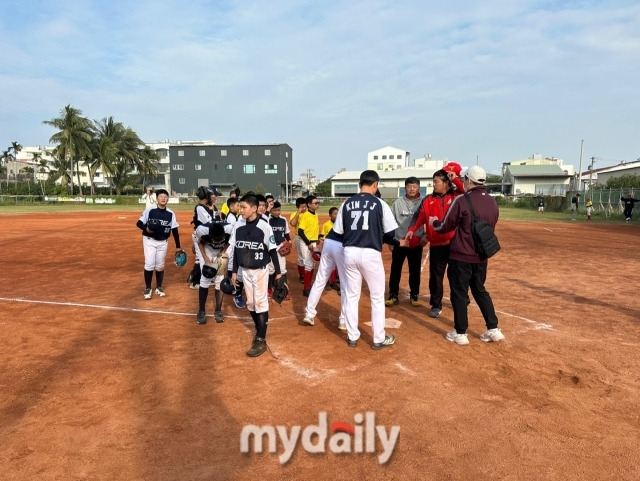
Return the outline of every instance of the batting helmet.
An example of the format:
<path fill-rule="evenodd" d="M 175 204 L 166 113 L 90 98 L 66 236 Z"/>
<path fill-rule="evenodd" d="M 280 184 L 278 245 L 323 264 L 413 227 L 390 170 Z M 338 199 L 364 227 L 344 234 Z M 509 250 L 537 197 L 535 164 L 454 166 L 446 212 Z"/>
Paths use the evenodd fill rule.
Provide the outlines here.
<path fill-rule="evenodd" d="M 202 268 L 202 276 L 208 279 L 214 279 L 217 273 L 217 268 L 211 265 L 207 264 L 205 264 Z"/>
<path fill-rule="evenodd" d="M 183 250 L 178 250 L 180 251 L 176 252 L 174 261 L 175 265 L 179 267 L 183 267 L 186 265 L 187 261 L 187 253 Z"/>
<path fill-rule="evenodd" d="M 237 290 L 235 285 L 230 277 L 226 277 L 221 281 L 220 286 L 220 290 L 226 294 L 235 295 L 237 294 Z"/>

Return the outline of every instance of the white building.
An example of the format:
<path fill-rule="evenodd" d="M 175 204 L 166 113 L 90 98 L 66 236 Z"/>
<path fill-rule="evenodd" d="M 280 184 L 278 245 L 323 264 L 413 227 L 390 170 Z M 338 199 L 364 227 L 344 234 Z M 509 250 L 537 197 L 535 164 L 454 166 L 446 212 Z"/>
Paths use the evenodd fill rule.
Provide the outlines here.
<path fill-rule="evenodd" d="M 582 173 L 582 190 L 588 189 L 591 182 L 595 185 L 598 184 L 605 185 L 608 179 L 625 175 L 640 175 L 640 158 L 636 161 L 629 162 L 623 161 L 616 165 L 612 166 L 599 168 L 592 171 L 588 170 Z"/>
<path fill-rule="evenodd" d="M 372 151 L 367 154 L 367 169 L 371 170 L 375 170 L 379 172 L 390 171 L 404 168 L 409 165 L 410 152 L 389 146 Z"/>

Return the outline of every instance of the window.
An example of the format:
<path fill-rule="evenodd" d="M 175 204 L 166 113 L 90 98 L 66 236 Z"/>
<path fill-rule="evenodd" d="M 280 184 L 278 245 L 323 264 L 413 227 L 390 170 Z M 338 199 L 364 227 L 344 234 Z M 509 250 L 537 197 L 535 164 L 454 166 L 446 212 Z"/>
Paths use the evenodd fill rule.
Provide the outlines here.
<path fill-rule="evenodd" d="M 173 170 L 184 170 L 184 164 L 175 164 L 171 167 L 173 167 Z"/>
<path fill-rule="evenodd" d="M 373 158 L 374 160 L 378 160 L 378 156 L 376 154 Z"/>
<path fill-rule="evenodd" d="M 221 150 L 221 156 L 227 156 L 227 150 Z"/>
<path fill-rule="evenodd" d="M 278 168 L 277 164 L 265 164 L 265 174 L 277 174 L 278 172 Z"/>
<path fill-rule="evenodd" d="M 157 155 L 158 153 L 159 159 L 164 159 L 168 157 L 168 153 L 166 149 L 160 149 L 156 151 Z"/>
<path fill-rule="evenodd" d="M 185 183 L 185 178 L 179 178 L 179 184 L 185 184 L 186 182 Z"/>
<path fill-rule="evenodd" d="M 244 150 L 242 151 L 243 155 L 244 156 L 248 156 L 249 154 L 249 150 Z"/>
<path fill-rule="evenodd" d="M 377 163 L 377 170 L 382 170 L 384 168 L 383 164 L 379 163 L 378 165 Z"/>
<path fill-rule="evenodd" d="M 217 170 L 217 164 L 214 164 L 214 170 Z"/>
<path fill-rule="evenodd" d="M 394 159 L 394 155 L 390 155 L 389 158 L 389 159 L 393 160 L 391 159 Z"/>
<path fill-rule="evenodd" d="M 202 170 L 201 168 L 201 164 L 196 164 L 195 166 L 195 170 Z"/>
<path fill-rule="evenodd" d="M 382 157 L 382 160 L 386 160 L 387 158 L 386 154 L 385 156 L 384 154 Z"/>
<path fill-rule="evenodd" d="M 183 157 L 184 157 L 184 152 L 183 150 L 179 150 L 178 152 L 178 156 Z"/>
<path fill-rule="evenodd" d="M 204 157 L 205 155 L 205 150 L 199 150 L 199 155 L 200 157 Z"/>
<path fill-rule="evenodd" d="M 271 150 L 269 149 L 265 149 L 265 156 L 270 156 L 271 154 Z"/>
<path fill-rule="evenodd" d="M 246 164 L 243 166 L 243 170 L 245 174 L 254 174 L 255 172 L 255 165 L 251 164 Z"/>
<path fill-rule="evenodd" d="M 232 170 L 232 166 L 233 168 L 232 164 L 226 164 L 226 170 Z"/>
<path fill-rule="evenodd" d="M 286 152 L 285 154 L 286 155 L 284 156 L 288 158 L 288 152 Z"/>

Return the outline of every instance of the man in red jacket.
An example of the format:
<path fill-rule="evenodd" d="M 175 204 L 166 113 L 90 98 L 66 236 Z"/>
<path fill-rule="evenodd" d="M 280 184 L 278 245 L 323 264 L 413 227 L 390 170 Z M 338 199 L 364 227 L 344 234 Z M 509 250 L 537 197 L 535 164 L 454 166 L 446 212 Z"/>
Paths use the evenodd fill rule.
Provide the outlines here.
<path fill-rule="evenodd" d="M 444 234 L 436 232 L 434 228 L 428 225 L 429 218 L 435 216 L 442 222 L 454 198 L 464 192 L 464 187 L 458 176 L 461 169 L 455 164 L 458 168 L 450 168 L 448 172 L 443 169 L 433 173 L 433 184 L 434 192 L 426 197 L 414 215 L 405 238 L 409 240 L 420 227 L 426 224 L 426 236 L 430 246 L 429 251 L 429 285 L 431 309 L 429 314 L 431 318 L 436 318 L 440 315 L 442 308 L 444 274 L 446 270 L 450 255 L 450 244 L 455 232 L 453 231 Z"/>
<path fill-rule="evenodd" d="M 487 260 L 479 257 L 476 251 L 472 231 L 472 218 L 464 196 L 458 196 L 452 203 L 447 214 L 442 222 L 435 216 L 429 217 L 429 225 L 433 227 L 436 233 L 443 234 L 457 230 L 452 242 L 448 272 L 451 294 L 451 301 L 454 313 L 454 330 L 446 335 L 446 339 L 459 345 L 465 345 L 469 343 L 466 332 L 468 325 L 467 300 L 469 287 L 484 317 L 487 331 L 479 337 L 483 342 L 497 342 L 505 338 L 498 327 L 498 321 L 491 297 L 484 287 L 487 271 Z M 485 170 L 478 166 L 470 166 L 465 176 L 464 186 L 477 218 L 484 220 L 488 225 L 495 229 L 498 220 L 499 212 L 496 202 L 487 192 L 485 187 L 486 175 Z"/>

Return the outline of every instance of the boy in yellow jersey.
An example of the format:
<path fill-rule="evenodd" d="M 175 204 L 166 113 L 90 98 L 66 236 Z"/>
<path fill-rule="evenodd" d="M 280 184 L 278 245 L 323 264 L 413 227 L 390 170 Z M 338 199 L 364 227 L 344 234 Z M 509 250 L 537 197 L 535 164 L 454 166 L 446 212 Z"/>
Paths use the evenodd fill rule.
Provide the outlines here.
<path fill-rule="evenodd" d="M 316 212 L 319 206 L 319 202 L 315 196 L 311 195 L 306 198 L 307 212 L 301 214 L 297 223 L 297 231 L 301 241 L 300 246 L 304 260 L 304 281 L 303 296 L 308 297 L 311 289 L 311 282 L 315 265 L 313 254 L 317 249 L 316 244 L 320 238 L 319 221 Z"/>
<path fill-rule="evenodd" d="M 222 213 L 222 217 L 224 220 L 229 213 L 230 212 L 228 204 L 225 202 L 222 206 L 220 210 L 221 215 Z M 229 198 L 237 198 L 237 194 L 236 190 L 232 190 L 229 194 Z"/>
<path fill-rule="evenodd" d="M 321 237 L 324 239 L 333 227 L 335 221 L 339 210 L 337 207 L 331 207 L 329 211 L 330 220 L 324 223 L 321 230 Z M 337 283 L 338 273 L 337 268 L 332 271 L 330 275 L 329 280 L 324 289 L 328 291 L 333 288 L 340 292 L 340 288 Z"/>
<path fill-rule="evenodd" d="M 295 234 L 294 237 L 294 245 L 297 255 L 297 259 L 299 279 L 300 283 L 304 285 L 304 259 L 300 245 L 301 241 L 297 233 L 297 227 L 300 216 L 307 210 L 306 202 L 306 198 L 302 197 L 296 198 L 296 212 L 290 215 L 289 224 Z"/>

